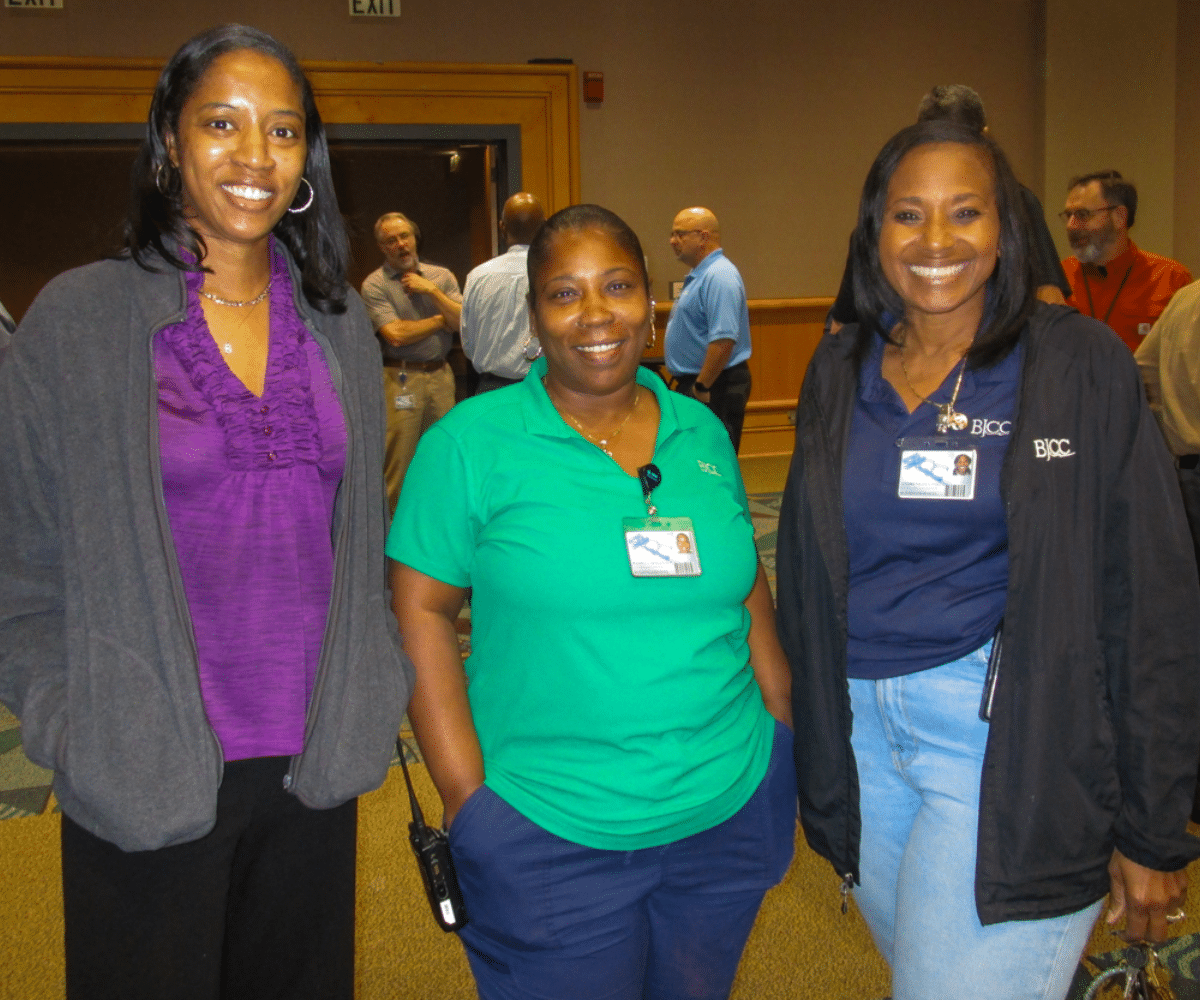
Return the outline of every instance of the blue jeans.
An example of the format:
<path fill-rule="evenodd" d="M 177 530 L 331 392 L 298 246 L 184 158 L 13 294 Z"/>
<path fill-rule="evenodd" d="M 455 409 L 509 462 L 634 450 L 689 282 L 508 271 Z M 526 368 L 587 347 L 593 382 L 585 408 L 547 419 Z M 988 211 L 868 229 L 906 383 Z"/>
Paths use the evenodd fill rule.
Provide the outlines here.
<path fill-rule="evenodd" d="M 858 766 L 862 814 L 861 883 L 854 896 L 879 949 L 892 968 L 894 1000 L 929 1000 L 936 997 L 986 997 L 993 1000 L 1063 1000 L 1103 901 L 1059 918 L 980 925 L 974 895 L 980 780 L 989 725 L 977 717 L 991 643 L 954 662 L 930 670 L 883 680 L 850 679 L 853 720 L 852 743 Z"/>
<path fill-rule="evenodd" d="M 460 931 L 481 1000 L 712 1000 L 728 997 L 736 969 L 765 892 L 783 878 L 793 856 L 796 816 L 796 792 L 791 731 L 778 722 L 767 774 L 748 802 L 731 818 L 706 831 L 660 847 L 626 851 L 599 850 L 574 844 L 536 826 L 484 785 L 470 797 L 453 821 L 448 835 L 470 924 Z"/>

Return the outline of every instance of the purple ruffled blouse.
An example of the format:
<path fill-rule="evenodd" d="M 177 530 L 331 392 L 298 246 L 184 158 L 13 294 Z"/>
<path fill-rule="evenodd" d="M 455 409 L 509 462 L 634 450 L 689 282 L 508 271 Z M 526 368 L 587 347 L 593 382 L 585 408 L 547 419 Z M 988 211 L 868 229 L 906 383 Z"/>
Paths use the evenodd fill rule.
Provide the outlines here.
<path fill-rule="evenodd" d="M 227 760 L 297 754 L 303 749 L 305 721 L 324 635 L 333 578 L 332 518 L 336 493 L 343 474 L 347 439 L 343 415 L 323 353 L 297 314 L 286 259 L 272 239 L 269 352 L 263 396 L 254 396 L 227 366 L 206 324 L 198 293 L 205 275 L 187 272 L 187 318 L 158 332 L 154 341 L 164 499 L 199 653 L 199 678 L 205 709 Z"/>

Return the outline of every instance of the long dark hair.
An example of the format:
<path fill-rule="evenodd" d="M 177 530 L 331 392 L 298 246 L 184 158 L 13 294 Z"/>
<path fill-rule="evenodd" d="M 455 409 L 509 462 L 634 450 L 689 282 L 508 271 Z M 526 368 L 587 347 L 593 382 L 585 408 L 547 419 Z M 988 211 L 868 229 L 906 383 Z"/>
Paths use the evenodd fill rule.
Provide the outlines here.
<path fill-rule="evenodd" d="M 536 277 L 546 264 L 549 257 L 551 242 L 559 233 L 587 229 L 599 229 L 611 235 L 617 244 L 636 261 L 648 295 L 650 284 L 643 251 L 636 233 L 618 216 L 610 210 L 594 204 L 581 204 L 567 207 L 555 213 L 540 226 L 530 244 L 527 259 L 527 270 L 529 282 L 529 302 L 536 305 Z"/>
<path fill-rule="evenodd" d="M 303 294 L 310 304 L 324 312 L 344 312 L 349 248 L 332 181 L 327 140 L 310 84 L 291 51 L 271 36 L 253 27 L 231 24 L 211 28 L 186 41 L 162 70 L 152 99 L 145 138 L 132 170 L 130 206 L 124 229 L 125 246 L 136 262 L 146 270 L 156 270 L 151 251 L 177 269 L 204 270 L 205 242 L 185 221 L 181 176 L 168 154 L 168 136 L 176 136 L 181 110 L 215 60 L 226 53 L 250 49 L 279 61 L 300 89 L 305 115 L 306 157 L 305 176 L 313 189 L 313 202 L 305 212 L 285 213 L 272 232 L 289 249 L 300 270 Z M 172 241 L 190 251 L 199 263 L 186 262 L 173 248 Z M 298 199 L 302 205 L 307 193 L 303 184 Z"/>
<path fill-rule="evenodd" d="M 898 165 L 909 152 L 923 144 L 952 143 L 981 148 L 991 166 L 1000 225 L 999 258 L 987 285 L 988 303 L 983 324 L 966 356 L 969 368 L 992 366 L 1012 349 L 1036 305 L 1034 277 L 1030 256 L 1030 227 L 1019 185 L 1001 148 L 987 136 L 952 120 L 929 120 L 904 128 L 887 142 L 871 166 L 862 191 L 857 225 L 851 240 L 855 302 L 860 324 L 854 354 L 859 363 L 867 356 L 875 332 L 892 342 L 890 328 L 905 315 L 905 304 L 884 276 L 879 256 L 879 243 L 890 181 Z"/>

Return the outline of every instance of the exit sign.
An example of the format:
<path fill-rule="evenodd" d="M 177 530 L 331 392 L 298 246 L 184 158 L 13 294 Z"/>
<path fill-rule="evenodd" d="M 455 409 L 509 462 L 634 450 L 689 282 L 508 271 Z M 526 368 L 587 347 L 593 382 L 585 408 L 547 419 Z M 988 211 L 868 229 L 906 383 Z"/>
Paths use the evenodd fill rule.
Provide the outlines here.
<path fill-rule="evenodd" d="M 48 10 L 62 10 L 65 6 L 65 0 L 5 0 L 4 7 L 12 9 L 37 10 L 41 9 Z"/>
<path fill-rule="evenodd" d="M 349 12 L 351 16 L 390 17 L 399 17 L 401 13 L 401 7 L 400 0 L 349 0 Z"/>

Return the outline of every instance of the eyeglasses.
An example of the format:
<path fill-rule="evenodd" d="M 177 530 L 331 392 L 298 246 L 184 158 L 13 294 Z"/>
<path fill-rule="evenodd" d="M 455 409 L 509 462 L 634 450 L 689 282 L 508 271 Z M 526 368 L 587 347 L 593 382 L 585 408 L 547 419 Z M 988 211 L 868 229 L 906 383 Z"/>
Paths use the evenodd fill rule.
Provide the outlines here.
<path fill-rule="evenodd" d="M 1057 214 L 1064 223 L 1069 224 L 1072 220 L 1081 225 L 1086 225 L 1095 214 L 1104 211 L 1109 211 L 1121 207 L 1120 205 L 1107 205 L 1094 210 L 1088 209 L 1065 210 Z"/>

